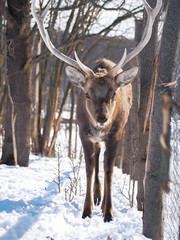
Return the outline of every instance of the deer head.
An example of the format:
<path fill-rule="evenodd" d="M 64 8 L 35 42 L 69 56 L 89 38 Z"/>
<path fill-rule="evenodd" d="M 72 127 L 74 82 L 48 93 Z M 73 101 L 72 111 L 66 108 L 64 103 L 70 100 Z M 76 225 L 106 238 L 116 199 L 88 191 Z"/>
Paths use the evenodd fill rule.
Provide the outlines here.
<path fill-rule="evenodd" d="M 78 87 L 79 87 L 85 92 L 86 109 L 89 114 L 91 121 L 95 126 L 100 125 L 102 126 L 108 124 L 114 111 L 116 105 L 117 99 L 116 92 L 117 94 L 118 89 L 124 86 L 133 81 L 138 71 L 137 67 L 132 68 L 129 70 L 121 72 L 114 76 L 111 73 L 112 70 L 108 72 L 106 68 L 98 68 L 94 74 L 90 75 L 85 75 L 75 68 L 70 66 L 66 67 L 66 73 L 71 82 Z M 103 58 L 101 65 L 107 60 Z M 111 65 L 115 65 L 112 63 L 111 61 Z"/>

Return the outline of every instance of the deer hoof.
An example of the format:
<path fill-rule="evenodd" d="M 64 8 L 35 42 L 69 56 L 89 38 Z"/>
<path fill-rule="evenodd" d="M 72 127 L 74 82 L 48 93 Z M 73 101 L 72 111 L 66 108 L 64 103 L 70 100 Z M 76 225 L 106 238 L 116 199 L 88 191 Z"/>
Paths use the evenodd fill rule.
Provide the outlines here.
<path fill-rule="evenodd" d="M 92 216 L 92 212 L 91 214 L 90 210 L 84 210 L 82 216 L 83 220 L 84 219 L 87 217 L 91 218 Z"/>
<path fill-rule="evenodd" d="M 94 205 L 98 206 L 99 205 L 101 201 L 101 197 L 94 197 Z"/>
<path fill-rule="evenodd" d="M 106 213 L 104 217 L 104 222 L 108 222 L 113 221 L 113 215 L 110 213 Z"/>

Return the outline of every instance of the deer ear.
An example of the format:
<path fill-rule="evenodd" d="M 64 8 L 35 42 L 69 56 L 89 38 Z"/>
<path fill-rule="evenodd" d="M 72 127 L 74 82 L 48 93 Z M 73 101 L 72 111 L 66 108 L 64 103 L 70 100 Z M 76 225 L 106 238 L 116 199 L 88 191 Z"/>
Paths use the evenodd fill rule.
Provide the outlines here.
<path fill-rule="evenodd" d="M 65 68 L 66 74 L 68 78 L 74 85 L 83 89 L 85 88 L 83 87 L 86 80 L 84 75 L 78 70 L 70 66 L 68 66 Z"/>
<path fill-rule="evenodd" d="M 118 87 L 122 87 L 130 83 L 134 80 L 136 76 L 138 71 L 138 67 L 134 67 L 129 70 L 124 71 L 117 75 L 116 78 L 116 82 L 118 86 Z"/>

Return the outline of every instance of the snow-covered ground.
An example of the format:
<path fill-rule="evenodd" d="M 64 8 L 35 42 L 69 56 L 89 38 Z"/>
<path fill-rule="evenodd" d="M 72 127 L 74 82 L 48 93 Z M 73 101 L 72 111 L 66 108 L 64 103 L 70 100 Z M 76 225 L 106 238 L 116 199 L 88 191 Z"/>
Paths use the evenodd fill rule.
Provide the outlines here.
<path fill-rule="evenodd" d="M 104 223 L 100 206 L 95 206 L 93 210 L 93 214 L 92 218 L 81 219 L 83 209 L 83 205 L 85 192 L 85 173 L 84 160 L 82 160 L 81 166 L 78 174 L 79 159 L 74 160 L 74 166 L 69 158 L 65 157 L 66 153 L 66 147 L 60 148 L 61 154 L 60 161 L 60 193 L 56 184 L 58 169 L 57 158 L 43 158 L 39 156 L 31 155 L 29 168 L 0 165 L 0 240 L 53 240 L 81 240 L 92 239 L 94 240 L 107 239 L 109 235 L 113 240 L 141 240 L 146 239 L 142 234 L 142 213 L 137 211 L 135 207 L 131 208 L 128 200 L 129 192 L 129 176 L 123 175 L 120 169 L 115 167 L 112 190 L 114 217 L 114 221 L 108 223 Z M 74 178 L 74 173 L 78 180 L 77 195 L 70 194 L 70 187 L 75 183 Z M 103 174 L 102 159 L 100 176 L 102 184 Z M 71 197 L 71 202 L 67 201 Z"/>

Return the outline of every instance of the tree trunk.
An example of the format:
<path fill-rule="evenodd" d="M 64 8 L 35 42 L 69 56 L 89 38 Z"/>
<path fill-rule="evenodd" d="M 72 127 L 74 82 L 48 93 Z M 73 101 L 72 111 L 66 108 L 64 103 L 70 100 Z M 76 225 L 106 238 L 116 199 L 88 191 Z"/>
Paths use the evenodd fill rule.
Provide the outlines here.
<path fill-rule="evenodd" d="M 126 146 L 130 145 L 129 152 L 127 146 L 128 157 L 130 160 L 130 175 L 131 179 L 136 180 L 137 180 L 137 164 L 139 157 L 139 148 L 137 147 L 139 142 L 139 130 L 138 113 L 140 94 L 140 82 L 139 73 L 136 79 L 132 82 L 133 96 L 133 102 L 128 121 L 129 129 L 129 139 Z M 143 21 L 141 20 L 136 20 L 135 23 L 135 42 L 136 46 L 140 41 L 142 36 L 142 29 Z M 131 60 L 132 68 L 135 64 L 135 66 L 139 66 L 139 56 L 137 56 L 132 62 Z"/>
<path fill-rule="evenodd" d="M 2 77 L 3 73 L 2 68 L 4 64 L 5 52 L 5 34 L 4 19 L 4 14 L 5 4 L 5 0 L 1 0 L 0 5 L 0 86 L 2 82 Z"/>
<path fill-rule="evenodd" d="M 69 142 L 68 153 L 68 157 L 71 158 L 72 158 L 72 154 L 73 156 L 72 151 L 72 133 L 73 121 L 74 113 L 75 101 L 75 97 L 74 90 L 72 87 L 71 96 L 71 112 L 69 122 Z"/>
<path fill-rule="evenodd" d="M 5 0 L 2 0 L 0 3 L 0 97 L 1 95 L 0 104 L 0 124 L 2 124 L 2 122 L 4 115 L 7 96 L 7 89 L 5 86 L 5 73 L 6 69 L 5 64 L 5 46 L 6 46 L 5 21 L 4 17 L 5 11 Z"/>
<path fill-rule="evenodd" d="M 40 153 L 42 148 L 42 136 L 41 129 L 42 131 L 43 121 L 42 112 L 44 99 L 43 98 L 43 88 L 45 84 L 45 80 L 47 76 L 48 70 L 48 61 L 47 58 L 43 64 L 41 64 L 41 70 L 39 90 L 39 96 L 38 113 L 38 128 L 37 126 L 38 130 L 38 145 L 39 149 L 37 149 L 37 152 Z"/>
<path fill-rule="evenodd" d="M 40 82 L 40 65 L 39 61 L 36 65 L 35 74 L 36 74 L 35 79 L 35 94 L 34 107 L 34 111 L 33 128 L 32 138 L 33 144 L 33 150 L 35 153 L 39 153 L 39 134 L 38 130 L 39 116 L 39 104 Z M 41 45 L 42 41 L 41 38 L 40 38 L 37 45 L 37 54 L 38 56 L 41 52 Z"/>
<path fill-rule="evenodd" d="M 144 193 L 144 188 L 143 184 L 145 168 L 145 164 L 147 152 L 148 138 L 149 131 L 149 127 L 147 124 L 147 126 L 144 133 L 144 126 L 146 111 L 148 105 L 148 101 L 150 93 L 152 78 L 153 80 L 153 75 L 155 60 L 157 49 L 157 39 L 158 21 L 156 20 L 153 26 L 153 29 L 151 38 L 149 42 L 139 56 L 140 64 L 140 104 L 138 113 L 139 123 L 139 159 L 137 163 L 138 169 L 137 167 L 138 173 L 138 185 L 137 202 L 137 206 L 138 210 L 142 211 L 143 209 Z M 156 4 L 157 0 L 151 0 L 147 2 L 151 5 L 150 6 L 154 8 Z M 147 20 L 145 15 L 144 18 L 144 25 L 146 21 Z"/>
<path fill-rule="evenodd" d="M 61 119 L 62 115 L 65 105 L 67 98 L 72 86 L 73 85 L 69 82 L 66 88 L 64 96 L 60 107 L 58 116 L 56 121 L 54 125 L 54 132 L 50 145 L 50 147 L 49 147 L 47 156 L 49 157 L 53 155 L 53 152 L 52 152 L 55 145 L 58 134 L 58 133 L 60 126 Z"/>
<path fill-rule="evenodd" d="M 126 125 L 122 135 L 121 139 L 118 144 L 118 149 L 117 147 L 115 166 L 122 168 L 122 172 L 128 174 L 130 174 L 131 179 L 136 179 L 137 175 L 136 172 L 136 167 L 138 156 L 138 146 L 137 148 L 138 142 L 138 118 L 137 111 L 138 113 L 139 92 L 139 76 L 133 81 L 132 85 L 133 97 L 132 101 L 132 105 L 128 119 L 127 125 Z M 140 42 L 140 40 L 142 36 L 142 31 L 139 30 L 140 21 L 138 21 L 138 25 L 136 21 L 135 40 L 136 43 Z M 131 67 L 136 66 L 138 65 L 137 56 L 135 59 L 131 61 L 130 66 Z"/>
<path fill-rule="evenodd" d="M 162 132 L 162 116 L 161 112 L 163 103 L 162 93 L 170 94 L 170 90 L 164 86 L 164 83 L 168 83 L 174 80 L 174 73 L 176 62 L 179 44 L 180 28 L 180 4 L 179 0 L 175 0 L 173 1 L 169 1 L 169 6 L 163 30 L 160 53 L 159 56 L 159 69 L 157 81 L 155 81 L 154 86 L 155 90 L 154 95 L 154 103 L 153 108 L 151 112 L 151 118 L 149 142 L 149 156 L 147 160 L 145 187 L 145 203 L 144 207 L 143 230 L 143 234 L 147 237 L 157 240 L 163 239 L 162 212 L 162 194 L 160 184 L 160 164 L 162 156 L 162 149 L 159 140 L 160 135 Z"/>
<path fill-rule="evenodd" d="M 9 84 L 11 97 L 14 104 L 15 126 L 15 134 L 17 149 L 17 163 L 21 166 L 28 166 L 29 162 L 30 142 L 30 125 L 31 103 L 31 71 L 29 61 L 31 54 L 31 42 L 29 38 L 30 30 L 29 3 L 29 1 L 20 0 L 16 1 L 8 0 L 7 3 L 7 11 L 6 13 L 7 21 L 7 83 Z M 10 165 L 14 165 L 15 163 L 13 147 L 12 126 L 11 128 L 12 120 L 12 111 L 10 98 L 8 97 L 6 111 L 5 136 L 2 154 L 2 163 Z"/>
<path fill-rule="evenodd" d="M 49 96 L 47 106 L 47 111 L 46 116 L 44 121 L 43 134 L 42 141 L 41 152 L 43 156 L 47 156 L 48 154 L 48 146 L 50 138 L 50 135 L 53 124 L 54 121 L 57 108 L 58 100 L 59 89 L 60 81 L 62 70 L 62 62 L 58 60 L 57 65 L 55 76 L 55 79 L 51 79 L 50 87 L 49 92 Z"/>

